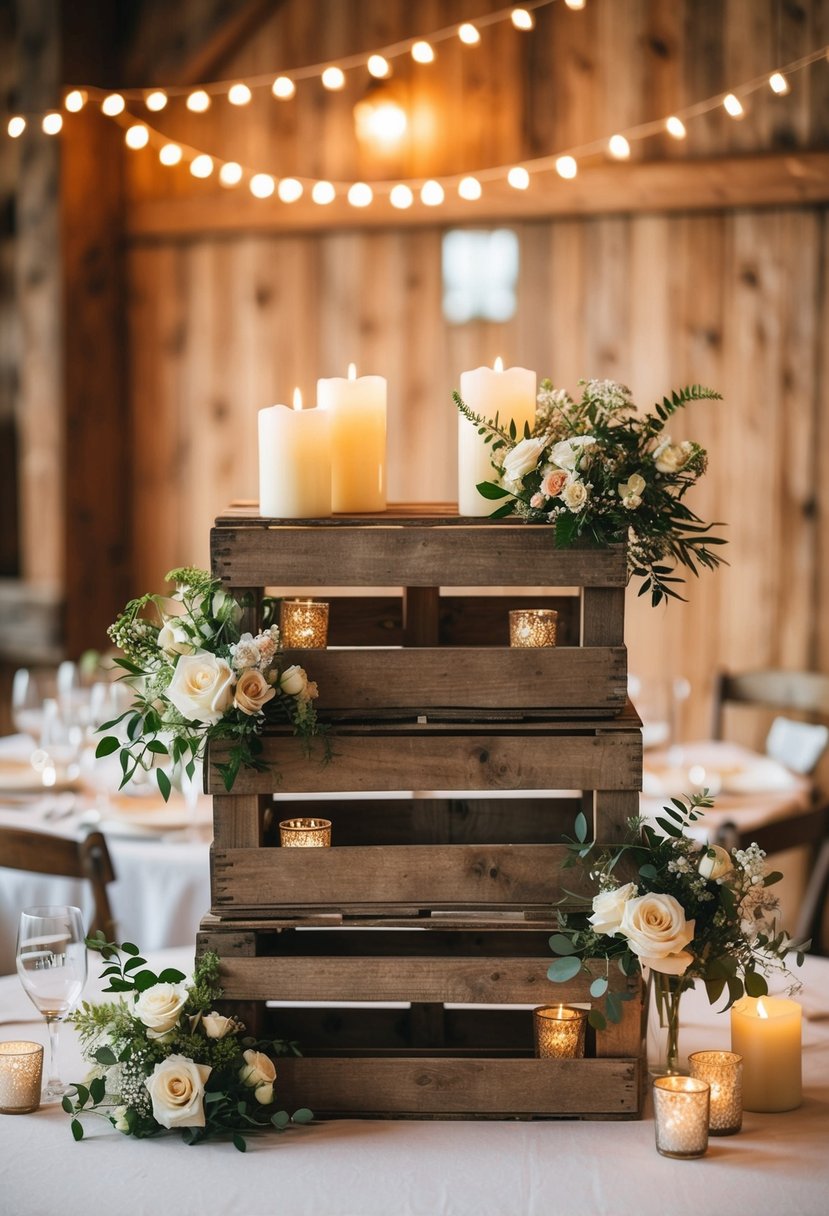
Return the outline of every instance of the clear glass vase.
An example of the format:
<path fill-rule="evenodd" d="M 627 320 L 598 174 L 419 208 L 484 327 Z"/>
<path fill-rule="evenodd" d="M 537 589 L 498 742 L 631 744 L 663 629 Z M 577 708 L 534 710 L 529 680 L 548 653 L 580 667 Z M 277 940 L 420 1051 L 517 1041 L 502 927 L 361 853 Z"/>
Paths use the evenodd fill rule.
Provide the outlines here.
<path fill-rule="evenodd" d="M 648 1068 L 651 1076 L 678 1075 L 688 1070 L 680 1067 L 679 1039 L 680 1027 L 680 1006 L 682 994 L 693 985 L 683 977 L 651 971 L 648 980 Z"/>

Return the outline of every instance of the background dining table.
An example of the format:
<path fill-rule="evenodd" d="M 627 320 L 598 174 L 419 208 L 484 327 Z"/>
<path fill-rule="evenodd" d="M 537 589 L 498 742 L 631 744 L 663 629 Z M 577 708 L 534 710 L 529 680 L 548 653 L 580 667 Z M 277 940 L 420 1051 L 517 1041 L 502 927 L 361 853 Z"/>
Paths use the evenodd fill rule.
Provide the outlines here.
<path fill-rule="evenodd" d="M 826 1216 L 829 1182 L 829 959 L 809 956 L 802 969 L 804 1103 L 795 1111 L 772 1114 L 746 1113 L 739 1135 L 710 1139 L 707 1156 L 694 1160 L 674 1160 L 657 1155 L 649 1103 L 642 1121 L 324 1121 L 250 1139 L 244 1156 L 227 1141 L 186 1147 L 175 1133 L 140 1141 L 125 1138 L 102 1119 L 87 1117 L 85 1141 L 74 1143 L 67 1115 L 55 1105 L 24 1116 L 1 1116 L 0 1192 L 3 1210 L 18 1216 L 86 1216 L 97 1205 L 129 1214 L 173 1212 L 178 1216 L 266 1216 L 461 1216 L 628 1216 L 732 1216 L 736 1213 L 772 1213 L 776 1216 Z M 684 996 L 682 1039 L 685 1051 L 729 1046 L 729 1017 L 712 1011 L 702 991 Z M 0 1039 L 24 1038 L 46 1043 L 46 1031 L 14 976 L 0 978 Z M 62 1030 L 62 1075 L 69 1080 L 82 1079 L 86 1072 L 72 1028 Z M 191 968 L 193 948 L 151 955 L 150 963 Z M 85 998 L 100 992 L 100 982 L 89 978 Z M 99 971 L 90 957 L 90 977 Z"/>

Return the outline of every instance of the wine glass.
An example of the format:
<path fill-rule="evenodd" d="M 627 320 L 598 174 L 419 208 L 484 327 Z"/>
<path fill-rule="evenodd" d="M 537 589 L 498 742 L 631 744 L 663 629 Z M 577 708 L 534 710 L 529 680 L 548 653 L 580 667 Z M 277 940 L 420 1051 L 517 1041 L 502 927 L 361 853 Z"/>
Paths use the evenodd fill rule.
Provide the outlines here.
<path fill-rule="evenodd" d="M 58 1058 L 58 1026 L 77 1004 L 87 978 L 87 953 L 81 910 L 72 906 L 43 906 L 24 909 L 20 916 L 16 953 L 16 967 L 22 986 L 35 1007 L 44 1015 L 49 1032 L 50 1050 L 49 1073 L 42 1092 L 42 1101 L 60 1101 L 68 1087 L 59 1079 Z"/>
<path fill-rule="evenodd" d="M 37 743 L 41 730 L 43 714 L 42 708 L 44 693 L 34 671 L 22 667 L 14 673 L 12 687 L 12 717 L 16 730 L 29 737 L 33 745 Z"/>

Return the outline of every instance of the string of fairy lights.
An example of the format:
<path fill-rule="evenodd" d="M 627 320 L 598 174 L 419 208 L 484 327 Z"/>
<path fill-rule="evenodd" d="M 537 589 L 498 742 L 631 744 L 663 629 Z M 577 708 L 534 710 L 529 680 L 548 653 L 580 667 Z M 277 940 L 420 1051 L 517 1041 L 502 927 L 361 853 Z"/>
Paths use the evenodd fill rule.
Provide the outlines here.
<path fill-rule="evenodd" d="M 218 101 L 239 109 L 251 104 L 255 91 L 267 89 L 278 102 L 290 102 L 304 82 L 317 81 L 327 90 L 335 93 L 345 88 L 348 73 L 367 70 L 371 84 L 380 85 L 393 75 L 392 62 L 406 55 L 425 69 L 439 58 L 435 47 L 454 39 L 467 48 L 480 44 L 487 28 L 509 21 L 516 30 L 529 34 L 535 27 L 535 12 L 559 1 L 572 10 L 583 10 L 587 0 L 531 0 L 523 6 L 505 8 L 475 19 L 344 58 L 240 79 L 215 81 L 188 87 L 170 86 L 109 91 L 88 85 L 68 88 L 63 99 L 63 111 L 54 109 L 38 115 L 13 114 L 5 125 L 8 136 L 15 140 L 37 125 L 46 136 L 58 136 L 66 118 L 92 105 L 123 129 L 126 148 L 135 151 L 154 149 L 162 166 L 185 166 L 195 179 L 215 178 L 226 189 L 246 185 L 253 197 L 264 200 L 275 197 L 288 206 L 306 196 L 321 207 L 343 197 L 353 208 L 365 208 L 383 197 L 397 210 L 405 210 L 419 201 L 425 207 L 439 207 L 452 192 L 470 203 L 482 198 L 486 184 L 504 182 L 517 191 L 529 190 L 535 176 L 551 172 L 568 181 L 577 177 L 580 163 L 600 156 L 621 162 L 630 158 L 633 144 L 664 133 L 678 141 L 687 139 L 689 122 L 720 109 L 732 120 L 744 118 L 751 95 L 768 88 L 778 98 L 791 92 L 790 77 L 819 61 L 829 61 L 829 47 L 824 46 L 767 74 L 758 76 L 657 119 L 615 131 L 607 137 L 514 164 L 505 164 L 452 175 L 375 181 L 336 181 L 300 176 L 280 176 L 215 155 L 197 146 L 174 140 L 135 110 L 140 107 L 154 116 L 165 110 L 172 100 L 183 99 L 188 112 L 204 115 Z M 390 142 L 405 133 L 406 113 L 386 101 L 375 111 L 381 142 L 384 126 Z"/>

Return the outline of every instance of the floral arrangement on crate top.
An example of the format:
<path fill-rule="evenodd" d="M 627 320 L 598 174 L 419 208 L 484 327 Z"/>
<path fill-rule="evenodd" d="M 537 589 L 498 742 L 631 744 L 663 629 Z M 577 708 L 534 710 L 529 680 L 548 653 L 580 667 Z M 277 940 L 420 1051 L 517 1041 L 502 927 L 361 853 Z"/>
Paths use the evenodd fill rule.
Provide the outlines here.
<path fill-rule="evenodd" d="M 776 968 L 790 979 L 793 991 L 799 986 L 784 962 L 794 952 L 799 967 L 809 943 L 797 944 L 774 923 L 779 901 L 768 891 L 783 875 L 765 870 L 765 854 L 756 844 L 729 853 L 719 845 L 707 846 L 691 838 L 686 831 L 713 802 L 705 793 L 671 801 L 653 825 L 637 817 L 629 821 L 627 837 L 621 845 L 601 846 L 587 840 L 587 821 L 582 813 L 576 819 L 574 839 L 567 838 L 564 868 L 581 867 L 599 890 L 592 900 L 592 913 L 579 923 L 559 911 L 559 931 L 550 937 L 550 949 L 559 956 L 547 970 L 550 980 L 565 982 L 583 970 L 593 973 L 585 961 L 605 959 L 605 975 L 594 979 L 589 992 L 600 1003 L 590 1011 L 589 1022 L 598 1030 L 622 1019 L 622 1001 L 632 998 L 629 992 L 615 992 L 611 984 L 611 965 L 627 977 L 642 972 L 649 978 L 661 1027 L 667 1031 L 665 1071 L 677 1071 L 680 998 L 684 992 L 703 981 L 711 1005 L 727 994 L 723 1012 L 745 994 L 758 998 L 769 991 L 765 975 Z M 620 870 L 631 877 L 621 882 Z"/>
<path fill-rule="evenodd" d="M 178 584 L 172 597 L 149 593 L 131 601 L 107 632 L 125 656 L 115 659 L 135 691 L 134 702 L 121 716 L 102 725 L 102 731 L 120 727 L 122 733 L 103 736 L 96 749 L 97 758 L 120 751 L 123 787 L 140 770 L 153 770 L 165 801 L 169 796 L 172 783 L 163 763 L 166 757 L 192 779 L 197 763 L 203 760 L 208 741 L 229 740 L 228 761 L 218 766 L 227 791 L 231 789 L 241 766 L 264 772 L 260 735 L 268 721 L 288 720 L 310 754 L 310 738 L 326 733 L 319 723 L 312 703 L 319 691 L 300 665 L 283 666 L 279 629 L 275 624 L 254 635 L 239 630 L 243 607 L 207 571 L 186 567 L 168 572 L 166 581 Z M 326 741 L 324 760 L 330 758 Z"/>
<path fill-rule="evenodd" d="M 642 579 L 640 594 L 650 593 L 654 606 L 667 597 L 682 598 L 674 586 L 684 580 L 673 572 L 678 564 L 698 575 L 698 567 L 714 568 L 723 562 L 714 548 L 726 542 L 710 532 L 717 524 L 705 524 L 684 502 L 685 495 L 707 468 L 707 453 L 693 441 L 673 442 L 665 432 L 666 422 L 678 409 L 695 400 L 721 398 L 718 392 L 695 384 L 665 397 L 650 413 L 638 414 L 629 389 L 613 381 L 581 380 L 582 398 L 577 402 L 545 378 L 538 395 L 535 424 L 519 437 L 513 421 L 505 430 L 497 416 L 491 421 L 473 412 L 454 392 L 456 406 L 491 446 L 494 479 L 476 486 L 481 496 L 493 500 L 508 499 L 492 513 L 493 519 L 515 513 L 530 522 L 549 522 L 555 526 L 555 544 L 563 549 L 577 543 L 599 546 L 628 541 L 628 574 Z"/>
<path fill-rule="evenodd" d="M 277 1040 L 262 1043 L 242 1036 L 245 1026 L 234 1018 L 221 1015 L 212 1008 L 222 992 L 218 984 L 219 958 L 209 951 L 197 960 L 192 985 L 184 984 L 185 976 L 173 968 L 155 976 L 135 945 L 108 943 L 101 932 L 87 940 L 87 946 L 101 954 L 109 984 L 105 991 L 121 994 L 115 1001 L 95 1005 L 85 1002 L 71 1017 L 92 1070 L 83 1084 L 76 1084 L 63 1099 L 63 1109 L 72 1115 L 71 1130 L 76 1141 L 84 1137 L 81 1115 L 94 1114 L 103 1117 L 120 1132 L 140 1138 L 155 1135 L 166 1129 L 180 1129 L 186 1143 L 193 1144 L 215 1135 L 230 1135 L 237 1150 L 246 1151 L 245 1133 L 264 1130 L 284 1131 L 290 1124 L 310 1123 L 313 1113 L 304 1107 L 291 1114 L 277 1108 L 274 1089 L 276 1077 L 273 1055 L 298 1054 L 294 1045 Z"/>

